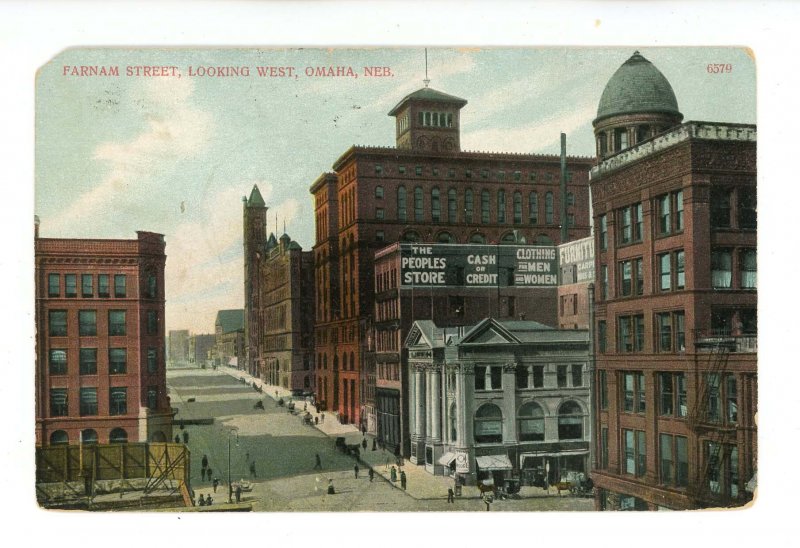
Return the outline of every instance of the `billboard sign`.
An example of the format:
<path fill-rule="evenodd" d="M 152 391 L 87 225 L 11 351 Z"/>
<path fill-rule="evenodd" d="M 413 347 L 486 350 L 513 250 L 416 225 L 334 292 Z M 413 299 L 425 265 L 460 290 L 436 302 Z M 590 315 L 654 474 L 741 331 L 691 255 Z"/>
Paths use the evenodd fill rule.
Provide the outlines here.
<path fill-rule="evenodd" d="M 557 269 L 558 265 L 556 247 L 552 246 L 508 245 L 420 244 L 404 243 L 400 245 L 401 286 L 406 288 L 421 287 L 523 287 L 555 287 L 558 282 Z"/>
<path fill-rule="evenodd" d="M 560 278 L 559 283 L 563 284 L 593 282 L 595 277 L 594 261 L 595 257 L 594 252 L 594 241 L 593 237 L 588 237 L 582 239 L 567 243 L 558 246 L 558 258 Z"/>

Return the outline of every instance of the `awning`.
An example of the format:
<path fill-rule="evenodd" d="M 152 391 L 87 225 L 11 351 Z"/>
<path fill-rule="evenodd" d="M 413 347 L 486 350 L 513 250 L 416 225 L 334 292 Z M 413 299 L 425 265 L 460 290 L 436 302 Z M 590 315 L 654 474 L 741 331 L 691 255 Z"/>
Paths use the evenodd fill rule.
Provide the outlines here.
<path fill-rule="evenodd" d="M 480 456 L 476 457 L 478 469 L 479 468 L 484 471 L 492 471 L 511 470 L 513 468 L 509 459 L 506 455 L 490 455 L 488 456 Z"/>
<path fill-rule="evenodd" d="M 438 462 L 443 465 L 445 466 L 449 466 L 456 458 L 456 457 L 455 453 L 451 452 L 447 452 L 440 458 Z"/>
<path fill-rule="evenodd" d="M 541 461 L 531 463 L 525 462 L 529 459 L 539 459 L 543 457 L 557 457 L 564 456 L 585 455 L 589 453 L 588 449 L 583 450 L 580 449 L 576 450 L 568 450 L 557 452 L 542 452 L 524 453 L 520 454 L 521 468 L 524 469 L 537 468 Z"/>

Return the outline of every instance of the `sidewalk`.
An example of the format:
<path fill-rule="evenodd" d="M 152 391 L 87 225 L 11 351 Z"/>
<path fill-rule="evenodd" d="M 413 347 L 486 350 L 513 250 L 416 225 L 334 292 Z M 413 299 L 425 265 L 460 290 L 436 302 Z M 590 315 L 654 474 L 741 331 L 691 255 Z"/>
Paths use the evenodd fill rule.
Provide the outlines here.
<path fill-rule="evenodd" d="M 365 451 L 360 445 L 364 437 L 355 425 L 339 423 L 336 414 L 326 411 L 324 422 L 314 406 L 308 403 L 307 410 L 314 417 L 318 417 L 320 421 L 316 428 L 330 437 L 345 437 L 347 445 L 359 444 L 359 460 L 360 474 L 367 475 L 370 467 L 375 471 L 376 476 L 375 481 L 385 481 L 400 490 L 400 472 L 405 471 L 407 480 L 406 494 L 417 500 L 447 499 L 447 491 L 454 486 L 454 480 L 446 476 L 435 476 L 427 472 L 424 466 L 415 465 L 407 459 L 402 459 L 403 467 L 397 467 L 394 453 L 378 448 L 372 451 L 374 436 L 366 434 L 367 446 Z M 254 384 L 262 389 L 264 395 L 274 400 L 282 397 L 286 403 L 292 398 L 290 391 L 280 387 L 269 385 L 243 371 L 224 366 L 218 366 L 219 370 L 238 379 L 243 379 L 249 385 Z M 569 496 L 567 492 L 563 496 L 553 488 L 546 491 L 538 487 L 524 486 L 514 498 L 531 498 Z M 481 499 L 481 494 L 477 486 L 463 486 L 461 499 Z M 303 414 L 304 399 L 293 399 L 299 414 Z M 396 469 L 397 482 L 391 483 L 391 470 L 394 465 Z"/>

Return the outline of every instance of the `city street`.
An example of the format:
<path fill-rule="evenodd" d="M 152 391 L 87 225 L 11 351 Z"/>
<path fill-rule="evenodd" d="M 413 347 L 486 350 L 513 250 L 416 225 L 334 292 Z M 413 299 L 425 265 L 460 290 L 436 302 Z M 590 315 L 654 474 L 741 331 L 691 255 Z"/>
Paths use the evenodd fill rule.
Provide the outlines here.
<path fill-rule="evenodd" d="M 420 470 L 409 470 L 409 482 L 429 482 L 435 497 L 415 497 L 392 484 L 382 476 L 386 467 L 376 465 L 374 482 L 369 481 L 366 464 L 362 463 L 358 480 L 354 476 L 354 459 L 334 450 L 334 439 L 314 426 L 303 425 L 300 416 L 292 415 L 283 407 L 278 407 L 274 398 L 274 388 L 264 386 L 264 393 L 259 393 L 226 371 L 205 369 L 170 369 L 167 380 L 172 406 L 178 410 L 174 433 L 182 435 L 179 425 L 182 419 L 191 452 L 192 488 L 201 495 L 211 494 L 215 505 L 226 504 L 228 496 L 228 448 L 230 442 L 230 476 L 232 481 L 243 479 L 253 482 L 252 492 L 242 494 L 242 501 L 252 503 L 254 511 L 486 511 L 483 500 L 467 491 L 453 504 L 447 504 L 444 479 L 431 476 Z M 592 510 L 592 499 L 552 495 L 493 502 L 490 511 Z M 210 468 L 221 483 L 214 494 L 211 481 L 201 481 L 202 455 L 207 455 Z M 347 436 L 349 444 L 361 438 L 351 427 L 332 424 L 333 417 L 327 417 L 330 427 L 353 430 Z M 367 452 L 362 456 L 369 462 L 381 462 L 381 452 Z M 314 470 L 316 453 L 320 456 L 322 470 Z M 337 494 L 327 495 L 329 479 Z M 211 424 L 192 424 L 197 421 L 214 418 Z M 264 409 L 256 409 L 253 404 L 263 400 Z M 255 477 L 251 477 L 250 463 L 255 463 Z"/>

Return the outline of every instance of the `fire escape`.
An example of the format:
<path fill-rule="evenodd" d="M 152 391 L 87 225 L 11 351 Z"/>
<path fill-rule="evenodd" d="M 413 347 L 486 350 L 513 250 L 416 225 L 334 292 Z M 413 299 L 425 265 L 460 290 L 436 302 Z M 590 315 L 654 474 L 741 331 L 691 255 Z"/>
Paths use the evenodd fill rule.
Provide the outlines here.
<path fill-rule="evenodd" d="M 688 416 L 688 425 L 698 441 L 698 454 L 694 460 L 697 464 L 694 476 L 690 482 L 687 493 L 696 508 L 739 506 L 742 502 L 730 484 L 731 454 L 737 443 L 737 431 L 740 421 L 729 421 L 729 411 L 722 398 L 730 352 L 749 351 L 749 338 L 732 336 L 728 333 L 710 333 L 697 330 L 695 337 L 696 358 L 695 363 L 695 381 L 697 388 L 697 397 Z"/>

